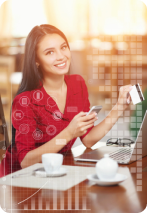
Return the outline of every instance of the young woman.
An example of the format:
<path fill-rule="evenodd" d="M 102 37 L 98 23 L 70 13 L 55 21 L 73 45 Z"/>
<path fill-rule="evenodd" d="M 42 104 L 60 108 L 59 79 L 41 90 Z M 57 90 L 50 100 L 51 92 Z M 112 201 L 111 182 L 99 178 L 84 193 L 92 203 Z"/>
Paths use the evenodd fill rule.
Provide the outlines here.
<path fill-rule="evenodd" d="M 13 140 L 12 145 L 6 150 L 5 165 L 5 174 L 27 167 L 36 163 L 40 163 L 42 154 L 47 153 L 66 153 L 72 146 L 78 136 L 86 147 L 91 147 L 103 137 L 111 128 L 128 105 L 127 101 L 130 101 L 130 96 L 127 100 L 127 94 L 131 89 L 131 85 L 121 87 L 118 101 L 106 118 L 98 125 L 94 126 L 94 123 L 97 119 L 95 113 L 86 116 L 86 112 L 90 111 L 90 104 L 88 98 L 88 91 L 84 79 L 79 75 L 68 75 L 71 59 L 71 54 L 69 45 L 66 36 L 58 29 L 51 25 L 40 25 L 33 28 L 29 34 L 26 41 L 22 81 L 16 97 L 13 102 L 12 109 Z"/>

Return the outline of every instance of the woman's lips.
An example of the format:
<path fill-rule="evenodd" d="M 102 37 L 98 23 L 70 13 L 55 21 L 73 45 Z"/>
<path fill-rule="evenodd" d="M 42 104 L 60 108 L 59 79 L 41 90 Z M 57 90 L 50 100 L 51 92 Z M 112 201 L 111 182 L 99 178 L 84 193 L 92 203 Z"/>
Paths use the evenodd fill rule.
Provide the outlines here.
<path fill-rule="evenodd" d="M 60 69 L 64 69 L 66 66 L 67 62 L 63 62 L 63 63 L 57 65 L 53 65 L 56 67 Z"/>

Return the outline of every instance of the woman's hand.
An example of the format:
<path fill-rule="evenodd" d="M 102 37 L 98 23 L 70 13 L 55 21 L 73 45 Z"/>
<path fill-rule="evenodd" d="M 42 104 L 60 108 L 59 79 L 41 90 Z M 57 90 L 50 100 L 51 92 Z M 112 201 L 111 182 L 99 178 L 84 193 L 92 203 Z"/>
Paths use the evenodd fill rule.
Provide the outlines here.
<path fill-rule="evenodd" d="M 117 104 L 120 109 L 121 110 L 125 110 L 127 108 L 131 101 L 131 97 L 129 93 L 131 90 L 132 89 L 132 85 L 128 85 L 120 87 L 119 95 Z"/>
<path fill-rule="evenodd" d="M 71 121 L 69 125 L 66 127 L 68 132 L 69 132 L 72 138 L 72 139 L 78 137 L 82 136 L 83 135 L 87 132 L 87 129 L 93 126 L 95 121 L 98 119 L 98 118 L 95 113 L 92 113 L 86 116 L 86 113 L 85 112 L 81 112 L 75 116 Z"/>

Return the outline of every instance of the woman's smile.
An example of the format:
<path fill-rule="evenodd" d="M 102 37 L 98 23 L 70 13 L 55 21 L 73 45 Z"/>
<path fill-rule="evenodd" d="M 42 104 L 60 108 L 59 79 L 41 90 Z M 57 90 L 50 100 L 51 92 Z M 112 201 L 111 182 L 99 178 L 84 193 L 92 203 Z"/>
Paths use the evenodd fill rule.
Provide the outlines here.
<path fill-rule="evenodd" d="M 60 69 L 64 69 L 66 67 L 67 63 L 66 61 L 55 65 L 54 66 Z"/>

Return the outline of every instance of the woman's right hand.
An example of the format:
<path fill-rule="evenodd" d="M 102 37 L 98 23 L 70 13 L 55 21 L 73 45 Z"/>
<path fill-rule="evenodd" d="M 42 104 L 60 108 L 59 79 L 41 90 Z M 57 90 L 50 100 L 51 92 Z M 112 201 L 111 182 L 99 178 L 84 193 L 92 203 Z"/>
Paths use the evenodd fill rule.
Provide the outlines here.
<path fill-rule="evenodd" d="M 92 113 L 86 116 L 86 113 L 82 111 L 83 112 L 81 112 L 75 116 L 74 117 L 71 121 L 69 125 L 66 128 L 67 130 L 70 134 L 72 139 L 78 137 L 82 136 L 83 135 L 87 132 L 87 128 L 88 129 L 94 125 L 94 123 L 98 118 L 95 116 L 98 114 Z"/>

